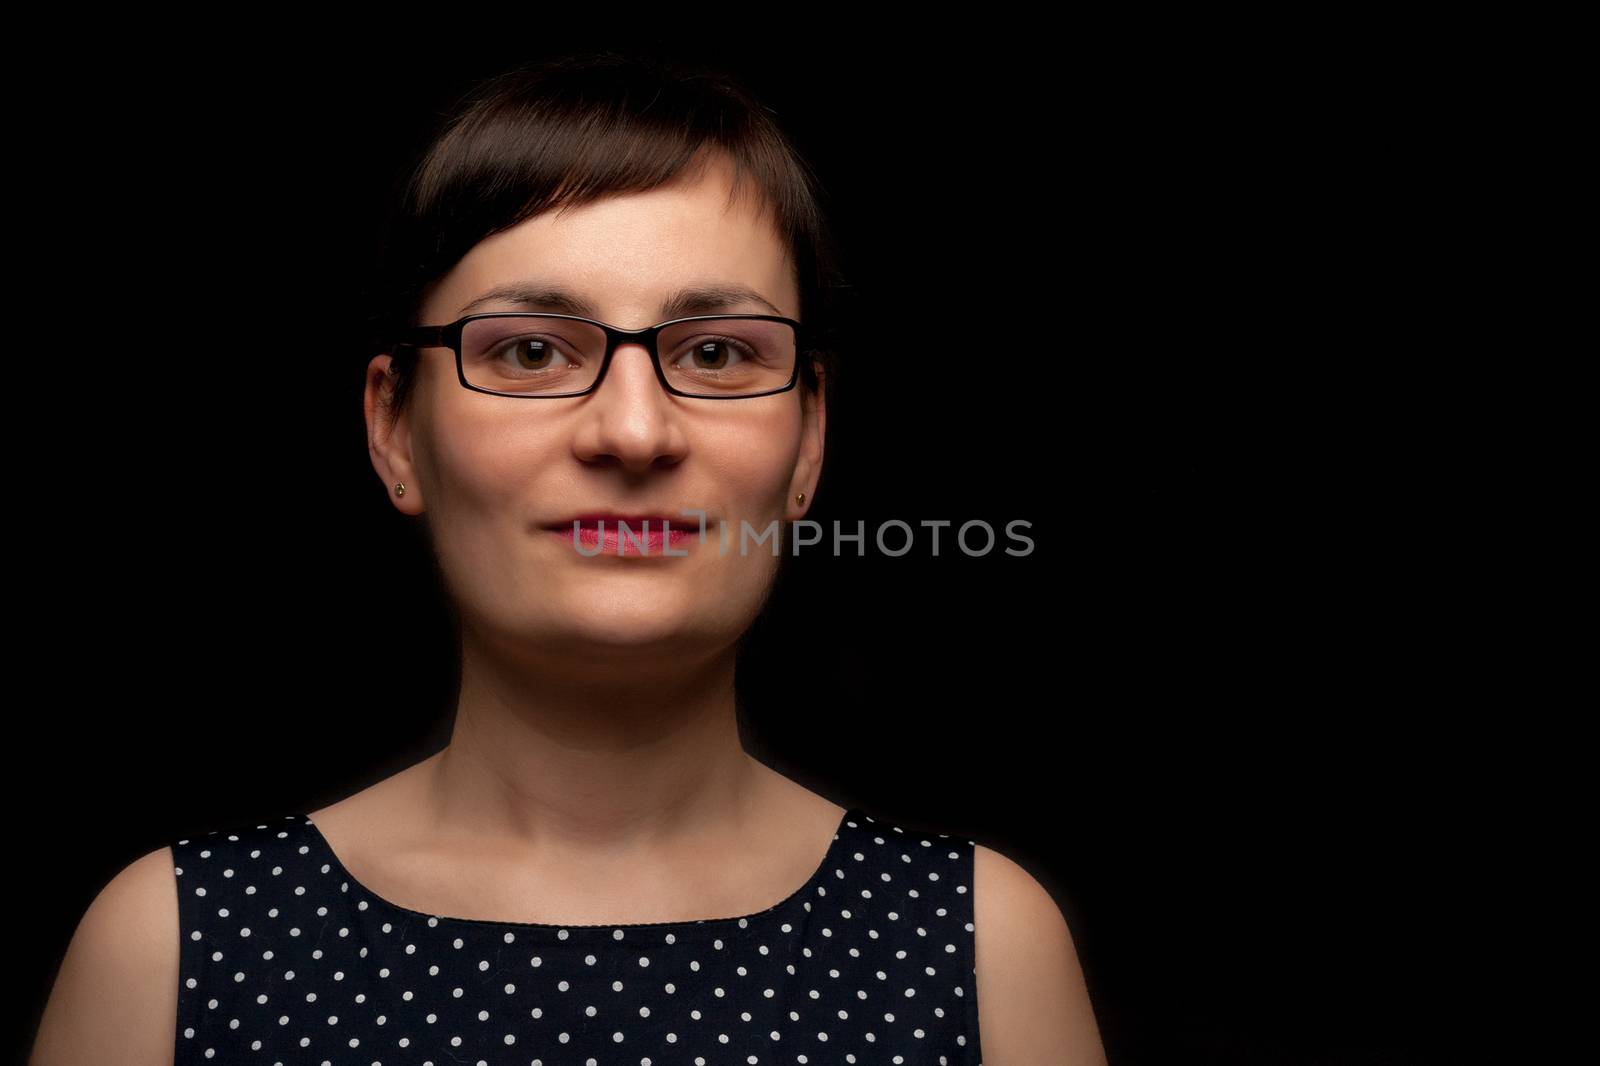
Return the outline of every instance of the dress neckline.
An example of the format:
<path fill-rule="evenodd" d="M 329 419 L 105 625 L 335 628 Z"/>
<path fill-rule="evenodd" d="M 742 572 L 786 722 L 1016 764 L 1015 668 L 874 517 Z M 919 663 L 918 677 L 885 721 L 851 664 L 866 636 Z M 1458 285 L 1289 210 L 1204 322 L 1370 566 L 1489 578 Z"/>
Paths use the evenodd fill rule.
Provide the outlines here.
<path fill-rule="evenodd" d="M 570 934 L 585 935 L 606 931 L 640 930 L 664 932 L 742 927 L 757 921 L 780 918 L 803 907 L 812 895 L 825 893 L 823 882 L 843 850 L 848 827 L 860 821 L 861 813 L 857 807 L 848 807 L 841 817 L 820 864 L 804 883 L 776 904 L 752 913 L 727 917 L 639 923 L 563 924 L 521 922 L 448 916 L 415 910 L 386 899 L 357 880 L 346 867 L 308 814 L 297 816 L 306 832 L 307 844 L 345 883 L 343 890 L 362 899 L 373 908 L 396 915 L 425 920 L 430 926 L 462 928 L 488 928 L 552 932 L 561 940 Z"/>

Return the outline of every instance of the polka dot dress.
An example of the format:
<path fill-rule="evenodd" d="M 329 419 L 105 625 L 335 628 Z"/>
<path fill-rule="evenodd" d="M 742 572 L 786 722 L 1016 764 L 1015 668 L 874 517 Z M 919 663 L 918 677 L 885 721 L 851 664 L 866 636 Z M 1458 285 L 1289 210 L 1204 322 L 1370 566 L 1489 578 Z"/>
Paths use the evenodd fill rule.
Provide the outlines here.
<path fill-rule="evenodd" d="M 745 916 L 680 922 L 567 926 L 489 921 L 424 914 L 385 901 L 352 878 L 307 815 L 173 843 L 181 939 L 176 1065 L 212 1063 L 296 1066 L 718 1066 L 725 1064 L 903 1064 L 907 1066 L 981 1066 L 974 976 L 973 841 L 908 833 L 851 808 L 844 814 L 823 863 L 802 888 L 771 908 Z"/>

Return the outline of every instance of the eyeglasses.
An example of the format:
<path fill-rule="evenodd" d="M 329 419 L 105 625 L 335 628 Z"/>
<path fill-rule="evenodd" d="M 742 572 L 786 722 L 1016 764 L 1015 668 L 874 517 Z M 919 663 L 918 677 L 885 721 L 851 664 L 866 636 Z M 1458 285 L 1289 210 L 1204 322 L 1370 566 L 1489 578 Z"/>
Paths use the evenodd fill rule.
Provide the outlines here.
<path fill-rule="evenodd" d="M 643 344 L 649 351 L 659 382 L 669 394 L 706 399 L 750 398 L 784 392 L 796 385 L 801 361 L 797 355 L 809 341 L 805 328 L 797 320 L 771 315 L 749 314 L 684 317 L 637 330 L 624 330 L 596 320 L 571 315 L 527 312 L 495 312 L 469 315 L 447 325 L 414 327 L 399 335 L 396 345 L 411 348 L 444 347 L 455 351 L 459 382 L 473 391 L 523 398 L 559 398 L 585 395 L 599 388 L 619 343 Z"/>

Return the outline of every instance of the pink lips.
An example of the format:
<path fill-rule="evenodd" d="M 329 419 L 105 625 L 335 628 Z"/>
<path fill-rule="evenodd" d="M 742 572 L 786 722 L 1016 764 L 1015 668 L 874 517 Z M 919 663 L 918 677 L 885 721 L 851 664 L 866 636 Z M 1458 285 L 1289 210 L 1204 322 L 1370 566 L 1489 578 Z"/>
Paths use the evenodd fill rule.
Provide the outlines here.
<path fill-rule="evenodd" d="M 699 532 L 698 520 L 675 519 L 661 515 L 624 515 L 601 513 L 574 515 L 565 521 L 545 527 L 572 544 L 581 545 L 583 555 L 665 555 L 665 546 L 670 545 L 675 553 L 681 553 L 684 546 Z"/>

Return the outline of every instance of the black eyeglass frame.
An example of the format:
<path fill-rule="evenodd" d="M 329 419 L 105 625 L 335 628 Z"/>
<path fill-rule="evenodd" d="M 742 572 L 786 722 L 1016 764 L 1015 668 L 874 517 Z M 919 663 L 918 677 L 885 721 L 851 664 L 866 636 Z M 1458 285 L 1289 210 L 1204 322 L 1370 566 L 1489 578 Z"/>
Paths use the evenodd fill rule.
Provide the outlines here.
<path fill-rule="evenodd" d="M 798 381 L 804 356 L 810 354 L 812 338 L 809 330 L 799 321 L 778 315 L 733 313 L 692 316 L 674 319 L 635 330 L 622 329 L 597 320 L 575 315 L 539 312 L 483 312 L 468 315 L 446 325 L 411 327 L 398 335 L 393 346 L 414 349 L 434 347 L 450 348 L 454 351 L 459 382 L 467 389 L 491 395 L 523 399 L 571 398 L 592 393 L 603 383 L 616 349 L 621 343 L 640 343 L 648 349 L 659 383 L 667 393 L 692 399 L 737 400 L 778 394 L 793 389 Z M 511 393 L 475 386 L 468 381 L 464 372 L 461 338 L 468 322 L 485 318 L 529 318 L 569 320 L 591 324 L 604 330 L 607 340 L 606 349 L 596 380 L 583 390 L 560 393 Z M 716 396 L 685 392 L 671 385 L 663 370 L 657 344 L 659 334 L 668 327 L 691 321 L 725 319 L 753 319 L 786 323 L 794 330 L 796 351 L 795 364 L 789 381 L 783 386 L 758 393 Z"/>

